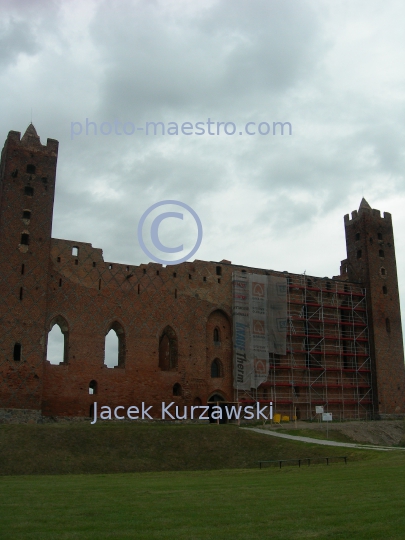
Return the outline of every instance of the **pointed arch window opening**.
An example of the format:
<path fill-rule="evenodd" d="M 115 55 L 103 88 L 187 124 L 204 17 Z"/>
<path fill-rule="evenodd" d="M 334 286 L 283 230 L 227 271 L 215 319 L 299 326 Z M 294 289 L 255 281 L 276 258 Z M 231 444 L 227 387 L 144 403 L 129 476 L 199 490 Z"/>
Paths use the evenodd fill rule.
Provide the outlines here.
<path fill-rule="evenodd" d="M 159 368 L 163 371 L 174 371 L 177 369 L 178 361 L 178 343 L 177 336 L 174 330 L 168 325 L 163 331 L 161 336 L 159 340 Z"/>
<path fill-rule="evenodd" d="M 217 358 L 216 357 L 211 364 L 211 378 L 221 378 L 223 375 L 223 369 L 221 361 Z"/>
<path fill-rule="evenodd" d="M 54 365 L 67 364 L 68 362 L 69 332 L 67 322 L 61 315 L 52 320 L 49 330 L 47 340 L 46 360 Z"/>
<path fill-rule="evenodd" d="M 126 346 L 125 333 L 121 324 L 115 321 L 109 327 L 105 337 L 104 360 L 104 365 L 108 368 L 121 368 L 125 367 Z"/>
<path fill-rule="evenodd" d="M 213 333 L 213 337 L 214 345 L 216 346 L 220 346 L 221 342 L 221 336 L 220 329 L 217 327 L 215 327 Z"/>

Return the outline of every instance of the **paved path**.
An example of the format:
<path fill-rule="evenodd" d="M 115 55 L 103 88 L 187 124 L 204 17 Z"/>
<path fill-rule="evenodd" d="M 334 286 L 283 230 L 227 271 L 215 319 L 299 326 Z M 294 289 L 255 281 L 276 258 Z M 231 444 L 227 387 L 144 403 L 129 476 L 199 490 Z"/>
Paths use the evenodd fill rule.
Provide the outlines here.
<path fill-rule="evenodd" d="M 366 445 L 350 443 L 346 443 L 327 440 L 317 439 L 312 438 L 278 433 L 274 431 L 256 428 L 240 428 L 251 431 L 276 437 L 299 441 L 308 443 L 317 444 L 328 446 L 342 447 L 346 447 L 360 449 L 368 449 L 372 450 L 385 451 L 399 450 L 405 451 L 405 448 L 395 447 L 387 447 L 370 445 Z"/>

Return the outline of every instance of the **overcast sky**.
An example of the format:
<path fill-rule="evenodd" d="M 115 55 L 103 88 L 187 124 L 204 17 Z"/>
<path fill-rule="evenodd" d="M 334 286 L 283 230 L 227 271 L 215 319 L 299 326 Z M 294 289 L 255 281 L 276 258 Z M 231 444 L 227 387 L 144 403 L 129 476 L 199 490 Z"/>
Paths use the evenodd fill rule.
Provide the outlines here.
<path fill-rule="evenodd" d="M 345 253 L 343 215 L 357 209 L 363 194 L 373 208 L 392 212 L 402 304 L 405 309 L 405 213 L 404 155 L 405 5 L 403 0 L 307 0 L 119 1 L 64 1 L 0 0 L 0 138 L 4 140 L 9 130 L 24 131 L 32 119 L 43 144 L 49 136 L 60 141 L 53 229 L 53 237 L 88 242 L 103 250 L 105 260 L 137 265 L 152 260 L 139 248 L 137 224 L 150 205 L 169 198 L 189 204 L 201 219 L 204 233 L 202 244 L 193 258 L 212 261 L 227 259 L 237 264 L 321 276 L 336 276 Z M 148 122 L 204 123 L 227 122 L 235 124 L 236 134 L 153 135 L 137 129 Z M 165 219 L 160 226 L 161 240 L 165 245 L 192 245 L 197 231 L 192 220 Z M 290 122 L 293 132 L 247 135 L 243 127 L 250 121 L 253 132 L 261 122 Z M 113 122 L 135 124 L 134 135 L 100 134 L 101 123 Z M 98 135 L 85 134 L 86 119 L 97 124 Z M 83 124 L 83 134 L 71 137 L 71 122 Z"/>

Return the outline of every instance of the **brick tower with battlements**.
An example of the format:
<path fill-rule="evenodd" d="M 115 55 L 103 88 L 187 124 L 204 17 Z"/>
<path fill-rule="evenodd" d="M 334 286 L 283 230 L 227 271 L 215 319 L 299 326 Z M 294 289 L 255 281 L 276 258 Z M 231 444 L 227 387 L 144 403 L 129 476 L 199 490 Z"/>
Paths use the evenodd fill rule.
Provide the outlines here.
<path fill-rule="evenodd" d="M 352 211 L 352 220 L 347 213 L 344 218 L 347 252 L 347 259 L 342 261 L 341 274 L 351 281 L 362 283 L 366 290 L 369 327 L 370 350 L 372 362 L 374 406 L 375 413 L 380 416 L 405 413 L 405 384 L 404 355 L 400 308 L 393 230 L 391 214 L 385 211 L 382 218 L 380 211 L 372 208 L 363 197 L 358 211 Z"/>
<path fill-rule="evenodd" d="M 42 145 L 32 123 L 21 138 L 20 132 L 10 131 L 1 155 L 0 187 L 0 289 L 0 398 L 3 407 L 27 409 L 41 409 L 44 359 L 46 340 L 45 324 L 47 308 L 47 287 L 50 256 L 52 219 L 58 144 L 56 140 L 48 139 L 46 145 Z"/>

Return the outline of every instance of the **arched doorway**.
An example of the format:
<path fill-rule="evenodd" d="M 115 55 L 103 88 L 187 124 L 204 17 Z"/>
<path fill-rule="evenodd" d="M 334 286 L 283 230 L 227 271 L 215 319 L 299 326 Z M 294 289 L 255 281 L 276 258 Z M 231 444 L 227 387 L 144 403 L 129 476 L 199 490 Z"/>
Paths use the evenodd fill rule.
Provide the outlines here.
<path fill-rule="evenodd" d="M 216 423 L 223 424 L 227 423 L 227 417 L 225 409 L 225 401 L 224 397 L 217 393 L 209 398 L 207 403 L 209 406 L 209 423 Z M 222 411 L 221 419 L 217 419 L 216 417 L 212 418 L 213 406 L 220 406 Z"/>

